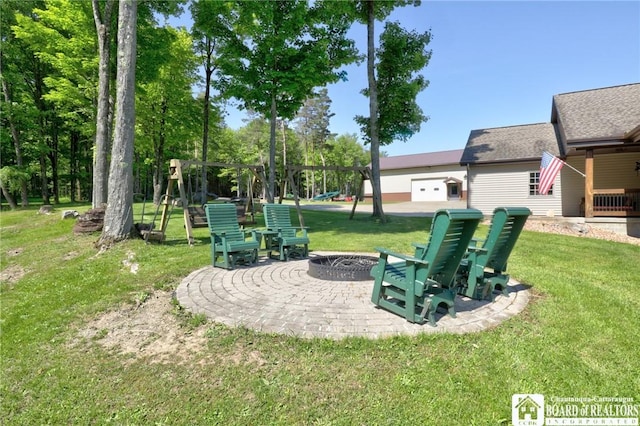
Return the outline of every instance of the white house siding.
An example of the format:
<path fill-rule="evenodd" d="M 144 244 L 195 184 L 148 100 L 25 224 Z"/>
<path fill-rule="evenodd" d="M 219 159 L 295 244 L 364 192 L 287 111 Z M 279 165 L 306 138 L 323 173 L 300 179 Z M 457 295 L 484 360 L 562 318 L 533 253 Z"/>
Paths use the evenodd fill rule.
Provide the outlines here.
<path fill-rule="evenodd" d="M 584 196 L 585 190 L 585 179 L 580 174 L 564 165 L 561 171 L 562 179 L 562 208 L 563 216 L 573 217 L 581 215 L 580 209 L 581 201 Z M 584 156 L 568 157 L 566 163 L 583 173 L 585 168 L 585 161 Z"/>
<path fill-rule="evenodd" d="M 465 168 L 455 163 L 450 165 L 436 166 L 421 168 L 399 169 L 381 171 L 381 191 L 383 195 L 383 200 L 387 199 L 394 201 L 419 201 L 412 199 L 412 190 L 415 186 L 414 181 L 436 180 L 442 182 L 449 178 L 453 178 L 462 181 L 462 193 L 467 192 L 467 183 L 465 178 L 466 172 Z M 372 196 L 372 189 L 370 181 L 365 181 L 365 195 Z M 443 185 L 446 195 L 446 185 Z"/>
<path fill-rule="evenodd" d="M 526 163 L 494 164 L 490 165 L 470 165 L 469 178 L 468 205 L 472 208 L 480 209 L 485 215 L 491 215 L 497 206 L 521 206 L 528 207 L 534 216 L 562 216 L 561 173 L 556 178 L 553 189 L 554 195 L 539 196 L 529 196 L 529 176 L 531 172 L 539 171 L 540 162 L 528 162 Z"/>
<path fill-rule="evenodd" d="M 635 170 L 635 162 L 640 160 L 640 154 L 636 152 L 632 153 L 600 154 L 595 150 L 594 157 L 594 189 L 605 189 L 640 188 L 640 178 Z M 581 162 L 584 163 L 584 158 Z"/>
<path fill-rule="evenodd" d="M 640 160 L 638 153 L 625 153 L 603 154 L 596 151 L 594 155 L 594 189 L 605 189 L 640 188 L 640 179 L 635 171 L 635 162 Z M 563 216 L 581 216 L 580 204 L 585 192 L 585 182 L 584 177 L 565 166 L 561 172 L 562 176 Z M 567 158 L 567 163 L 584 174 L 585 168 L 585 155 L 578 155 Z"/>

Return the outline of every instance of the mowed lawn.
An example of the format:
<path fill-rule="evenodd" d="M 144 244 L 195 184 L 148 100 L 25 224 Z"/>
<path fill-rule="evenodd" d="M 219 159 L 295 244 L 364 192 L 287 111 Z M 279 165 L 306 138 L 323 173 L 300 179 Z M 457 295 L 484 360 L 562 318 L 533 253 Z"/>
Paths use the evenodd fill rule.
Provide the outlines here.
<path fill-rule="evenodd" d="M 523 231 L 510 260 L 510 275 L 531 287 L 532 300 L 524 312 L 491 330 L 465 335 L 438 334 L 371 340 L 356 337 L 338 341 L 323 339 L 308 340 L 230 328 L 191 317 L 174 304 L 166 303 L 185 334 L 205 329 L 206 343 L 192 359 L 158 360 L 126 355 L 98 344 L 109 331 L 90 339 L 79 339 L 79 330 L 90 321 L 125 304 L 143 303 L 147 294 L 172 291 L 188 273 L 211 263 L 207 229 L 195 229 L 196 245 L 188 246 L 179 210 L 173 212 L 165 244 L 146 244 L 141 240 L 129 240 L 101 253 L 94 245 L 99 235 L 73 235 L 74 220 L 61 220 L 62 209 L 88 210 L 88 205 L 60 205 L 52 215 L 37 215 L 37 206 L 26 210 L 0 212 L 1 334 L 0 423 L 8 425 L 60 424 L 221 425 L 494 425 L 510 423 L 512 394 L 535 393 L 551 397 L 625 397 L 640 402 L 640 246 L 583 238 Z M 371 252 L 376 245 L 410 254 L 412 242 L 427 242 L 429 218 L 391 217 L 391 222 L 382 226 L 361 213 L 349 221 L 347 213 L 303 211 L 306 224 L 310 229 L 311 250 Z M 140 266 L 134 275 L 125 262 L 132 259 Z M 136 222 L 141 222 L 142 205 L 136 205 Z M 481 225 L 476 236 L 483 237 L 488 228 Z M 144 221 L 154 218 L 147 205 Z"/>

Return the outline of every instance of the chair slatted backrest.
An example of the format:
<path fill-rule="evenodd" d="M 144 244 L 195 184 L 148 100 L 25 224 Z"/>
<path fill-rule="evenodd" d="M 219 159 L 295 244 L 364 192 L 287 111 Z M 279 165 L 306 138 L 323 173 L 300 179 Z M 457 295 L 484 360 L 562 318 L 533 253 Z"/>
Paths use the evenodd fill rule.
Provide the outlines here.
<path fill-rule="evenodd" d="M 434 280 L 444 286 L 449 286 L 454 278 L 462 258 L 483 216 L 479 210 L 473 209 L 449 209 L 435 211 L 426 249 L 422 252 L 422 259 L 429 263 L 428 268 L 419 268 L 416 274 L 416 279 L 422 282 L 427 278 Z"/>
<path fill-rule="evenodd" d="M 292 226 L 289 206 L 278 204 L 264 204 L 263 210 L 266 228 L 271 231 L 280 231 L 283 237 L 295 237 L 296 233 L 296 228 Z"/>
<path fill-rule="evenodd" d="M 477 264 L 491 268 L 496 272 L 501 272 L 506 270 L 507 263 L 508 259 L 531 212 L 528 208 L 522 207 L 499 207 L 494 210 L 492 221 L 485 241 L 482 247 L 487 251 L 477 254 Z"/>
<path fill-rule="evenodd" d="M 222 204 L 218 203 L 216 204 L 206 204 L 205 209 L 208 224 L 211 235 L 215 237 L 215 242 L 218 243 L 222 242 L 222 233 L 225 233 L 225 239 L 227 243 L 237 241 L 244 241 L 245 237 L 239 226 L 235 204 L 227 203 Z"/>

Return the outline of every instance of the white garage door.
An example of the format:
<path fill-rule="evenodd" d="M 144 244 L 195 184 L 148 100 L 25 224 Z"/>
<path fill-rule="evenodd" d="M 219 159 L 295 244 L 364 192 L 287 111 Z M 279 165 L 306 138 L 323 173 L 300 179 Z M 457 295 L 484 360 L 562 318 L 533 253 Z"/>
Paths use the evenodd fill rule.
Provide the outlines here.
<path fill-rule="evenodd" d="M 447 191 L 446 184 L 443 179 L 421 179 L 412 181 L 412 201 L 447 201 Z"/>

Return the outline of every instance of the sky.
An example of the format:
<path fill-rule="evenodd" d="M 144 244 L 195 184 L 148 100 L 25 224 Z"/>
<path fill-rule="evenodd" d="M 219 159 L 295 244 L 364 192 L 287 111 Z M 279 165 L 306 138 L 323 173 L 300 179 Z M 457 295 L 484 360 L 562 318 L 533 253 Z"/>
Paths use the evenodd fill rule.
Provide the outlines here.
<path fill-rule="evenodd" d="M 464 149 L 471 130 L 546 122 L 550 122 L 552 97 L 557 94 L 640 82 L 640 1 L 423 1 L 420 7 L 410 6 L 394 10 L 387 20 L 398 21 L 406 30 L 431 31 L 432 39 L 428 47 L 432 52 L 431 60 L 422 73 L 430 84 L 417 98 L 417 102 L 429 120 L 406 142 L 398 141 L 380 148 L 389 156 L 393 156 L 458 149 Z M 330 131 L 338 134 L 353 133 L 362 141 L 359 127 L 354 120 L 355 115 L 368 116 L 368 99 L 359 92 L 368 85 L 365 63 L 344 67 L 349 81 L 328 85 L 328 93 L 332 101 Z M 366 52 L 366 26 L 355 23 L 349 33 L 362 53 Z M 225 122 L 235 130 L 244 125 L 245 112 L 230 108 Z M 376 21 L 376 33 L 381 32 L 384 24 Z"/>

